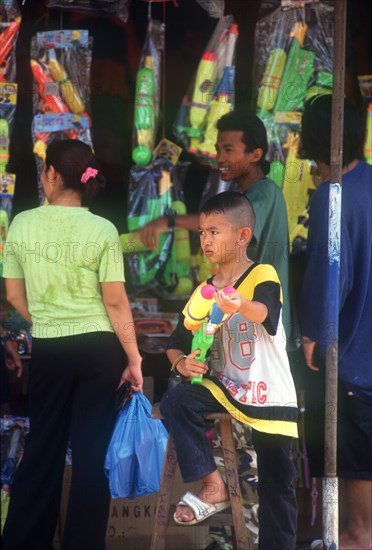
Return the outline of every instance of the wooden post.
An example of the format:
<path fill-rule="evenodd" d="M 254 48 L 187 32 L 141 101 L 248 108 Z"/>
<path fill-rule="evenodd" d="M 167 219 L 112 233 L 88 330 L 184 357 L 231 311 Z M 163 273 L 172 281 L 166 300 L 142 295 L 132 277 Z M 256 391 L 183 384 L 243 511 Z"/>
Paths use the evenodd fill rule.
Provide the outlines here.
<path fill-rule="evenodd" d="M 328 323 L 328 335 L 326 357 L 325 427 L 325 456 L 323 486 L 323 549 L 338 549 L 338 490 L 337 467 L 337 402 L 338 380 L 338 326 L 339 304 L 340 250 L 341 226 L 342 187 L 343 128 L 344 104 L 345 58 L 346 24 L 346 0 L 335 0 L 335 22 L 334 45 L 331 143 L 329 209 L 328 269 L 328 285 L 327 302 L 329 314 Z"/>

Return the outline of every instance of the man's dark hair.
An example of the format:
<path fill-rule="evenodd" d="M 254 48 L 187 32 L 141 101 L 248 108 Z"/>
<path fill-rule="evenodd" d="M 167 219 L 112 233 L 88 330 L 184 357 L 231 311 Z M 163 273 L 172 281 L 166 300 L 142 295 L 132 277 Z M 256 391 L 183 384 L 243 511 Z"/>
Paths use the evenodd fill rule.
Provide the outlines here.
<path fill-rule="evenodd" d="M 234 131 L 242 131 L 243 133 L 242 140 L 246 147 L 245 151 L 248 153 L 258 148 L 262 149 L 263 153 L 262 157 L 258 164 L 266 175 L 269 171 L 270 167 L 270 163 L 265 159 L 268 149 L 267 135 L 265 127 L 262 121 L 254 112 L 248 111 L 233 111 L 226 114 L 217 121 L 217 129 L 219 132 Z"/>
<path fill-rule="evenodd" d="M 221 213 L 225 215 L 231 214 L 235 223 L 234 224 L 239 228 L 245 226 L 250 227 L 253 232 L 255 225 L 255 215 L 253 207 L 249 199 L 241 193 L 233 191 L 226 191 L 217 194 L 208 199 L 201 207 L 201 212 L 207 216 L 214 213 Z"/>
<path fill-rule="evenodd" d="M 305 103 L 304 112 L 302 118 L 301 141 L 301 156 L 330 165 L 331 139 L 331 128 L 332 96 L 329 94 L 313 97 Z M 344 121 L 343 144 L 343 167 L 356 159 L 360 160 L 364 159 L 363 151 L 365 135 L 365 130 L 362 119 L 356 109 L 350 101 L 346 99 L 344 101 Z"/>

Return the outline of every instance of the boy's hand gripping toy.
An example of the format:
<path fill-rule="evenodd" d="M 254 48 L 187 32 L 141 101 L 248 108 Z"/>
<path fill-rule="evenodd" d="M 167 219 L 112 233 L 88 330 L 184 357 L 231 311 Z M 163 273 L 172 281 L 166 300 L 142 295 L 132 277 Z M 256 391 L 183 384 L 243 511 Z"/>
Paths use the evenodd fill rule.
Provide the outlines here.
<path fill-rule="evenodd" d="M 226 316 L 220 309 L 215 302 L 211 303 L 215 295 L 215 289 L 213 285 L 205 284 L 194 294 L 187 306 L 184 324 L 186 328 L 194 331 L 191 351 L 200 350 L 200 354 L 194 358 L 202 362 L 205 362 L 207 352 L 211 346 L 214 340 L 214 335 Z M 191 378 L 191 384 L 202 384 L 202 376 Z M 235 292 L 235 287 L 229 286 L 223 289 L 225 294 L 230 294 Z M 209 318 L 208 315 L 211 310 Z"/>

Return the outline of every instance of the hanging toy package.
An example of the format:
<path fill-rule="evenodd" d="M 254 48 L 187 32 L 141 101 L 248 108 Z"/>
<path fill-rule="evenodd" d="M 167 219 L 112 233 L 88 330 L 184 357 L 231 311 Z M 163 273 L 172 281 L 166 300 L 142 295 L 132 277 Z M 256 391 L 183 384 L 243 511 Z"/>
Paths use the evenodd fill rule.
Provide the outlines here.
<path fill-rule="evenodd" d="M 366 133 L 364 147 L 364 155 L 366 163 L 372 164 L 372 75 L 358 75 L 359 88 L 365 104 L 366 110 Z"/>
<path fill-rule="evenodd" d="M 132 145 L 132 159 L 135 164 L 141 166 L 145 166 L 149 164 L 151 160 L 156 138 L 159 115 L 159 111 L 161 80 L 161 55 L 164 45 L 164 32 L 165 28 L 164 24 L 159 21 L 149 18 L 148 28 L 144 45 L 136 78 L 135 90 L 134 115 Z"/>
<path fill-rule="evenodd" d="M 332 93 L 333 77 L 332 73 L 333 55 L 333 20 L 334 2 L 328 0 L 302 1 L 300 7 L 293 7 L 293 3 L 283 0 L 264 0 L 261 5 L 260 16 L 255 29 L 255 53 L 254 76 L 258 91 L 257 106 L 257 114 L 263 121 L 267 130 L 268 140 L 268 159 L 271 163 L 269 176 L 283 191 L 287 206 L 291 252 L 301 251 L 306 247 L 309 198 L 315 189 L 309 160 L 299 158 L 299 140 L 302 113 L 305 101 L 319 94 Z"/>
<path fill-rule="evenodd" d="M 83 12 L 95 16 L 104 16 L 117 17 L 123 21 L 124 23 L 127 22 L 130 0 L 96 0 L 93 2 L 90 0 L 46 0 L 46 6 L 49 8 L 56 8 L 66 10 L 73 10 Z"/>
<path fill-rule="evenodd" d="M 14 0 L 2 0 L 0 8 L 0 83 L 6 82 L 15 83 L 16 70 L 15 55 L 15 48 L 21 21 L 21 16 L 19 8 L 17 4 Z"/>
<path fill-rule="evenodd" d="M 127 261 L 129 265 L 133 290 L 137 293 L 151 289 L 161 296 L 169 298 L 188 295 L 192 289 L 192 282 L 189 276 L 190 272 L 190 245 L 188 231 L 174 227 L 174 216 L 186 214 L 186 209 L 183 197 L 183 184 L 189 164 L 177 162 L 177 160 L 168 158 L 157 148 L 160 155 L 156 157 L 149 167 L 132 167 L 130 174 L 130 185 L 128 205 L 128 228 L 130 233 L 120 235 L 123 253 L 127 255 Z M 139 239 L 138 229 L 164 215 L 168 221 L 169 230 L 159 236 L 159 245 L 156 250 L 147 250 Z M 180 153 L 180 148 L 173 146 L 178 149 L 176 159 Z"/>
<path fill-rule="evenodd" d="M 78 139 L 92 146 L 90 130 L 89 104 L 90 96 L 90 76 L 92 41 L 86 30 L 62 30 L 39 33 L 32 39 L 31 50 L 31 68 L 34 79 L 33 108 L 34 116 L 32 127 L 32 133 L 38 173 L 38 188 L 40 203 L 44 202 L 44 196 L 40 180 L 40 176 L 43 166 L 47 145 L 56 139 Z"/>
<path fill-rule="evenodd" d="M 174 126 L 175 135 L 184 148 L 203 161 L 216 165 L 216 155 L 215 146 L 217 135 L 216 123 L 220 117 L 234 109 L 234 91 L 235 69 L 234 61 L 236 42 L 238 35 L 238 28 L 234 21 L 232 16 L 225 16 L 220 19 L 199 63 L 194 80 L 183 99 Z"/>
<path fill-rule="evenodd" d="M 1 3 L 0 12 L 0 274 L 2 273 L 3 261 L 3 248 L 11 218 L 16 178 L 15 174 L 10 173 L 10 144 L 17 99 L 17 85 L 15 82 L 16 68 L 15 59 L 15 48 L 21 21 L 20 11 L 16 2 L 12 0 L 7 0 Z"/>
<path fill-rule="evenodd" d="M 0 86 L 0 274 L 2 273 L 3 261 L 3 249 L 6 238 L 9 225 L 11 218 L 16 179 L 15 174 L 9 172 L 8 167 L 10 157 L 9 153 L 10 139 L 12 129 L 17 98 L 17 84 L 13 83 L 2 83 Z"/>

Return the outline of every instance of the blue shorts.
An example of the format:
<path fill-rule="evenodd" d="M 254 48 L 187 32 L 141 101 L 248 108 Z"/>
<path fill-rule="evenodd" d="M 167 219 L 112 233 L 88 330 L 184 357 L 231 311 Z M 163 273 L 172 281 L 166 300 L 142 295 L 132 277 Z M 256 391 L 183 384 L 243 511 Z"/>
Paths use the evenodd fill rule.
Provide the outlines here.
<path fill-rule="evenodd" d="M 354 395 L 349 395 L 343 384 L 339 381 L 338 397 L 337 442 L 337 474 L 339 478 L 362 480 L 372 480 L 372 403 L 363 401 Z M 324 472 L 324 414 L 325 400 L 324 395 L 325 391 L 324 378 L 325 366 L 321 365 L 319 373 L 315 373 L 309 370 L 305 376 L 305 441 L 309 458 L 310 474 L 314 477 L 322 477 Z"/>

